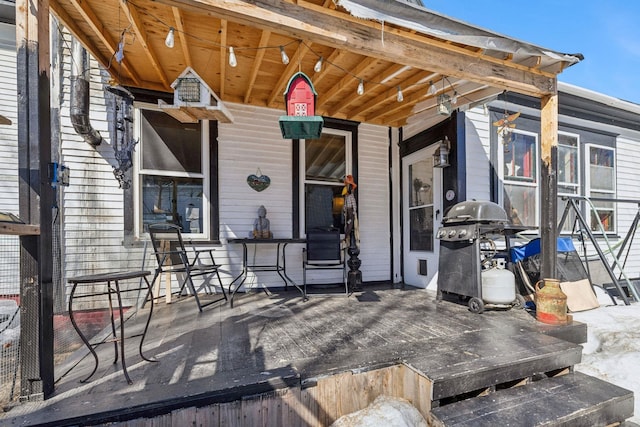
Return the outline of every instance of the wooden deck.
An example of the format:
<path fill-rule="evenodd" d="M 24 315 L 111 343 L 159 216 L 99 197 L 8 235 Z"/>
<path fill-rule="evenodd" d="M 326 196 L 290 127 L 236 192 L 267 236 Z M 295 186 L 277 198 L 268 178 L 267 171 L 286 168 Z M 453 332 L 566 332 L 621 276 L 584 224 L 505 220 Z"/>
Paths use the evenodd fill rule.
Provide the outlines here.
<path fill-rule="evenodd" d="M 445 301 L 437 302 L 433 292 L 407 287 L 403 289 L 382 285 L 365 287 L 363 292 L 349 296 L 313 296 L 304 303 L 297 291 L 246 294 L 238 295 L 233 309 L 227 304 L 211 306 L 199 314 L 191 297 L 174 303 L 156 305 L 144 348 L 145 355 L 157 359 L 159 363 L 144 362 L 138 354 L 138 337 L 127 340 L 127 363 L 133 384 L 128 385 L 118 364 L 113 364 L 113 345 L 99 345 L 100 367 L 88 383 L 78 383 L 93 369 L 93 360 L 85 357 L 58 382 L 54 396 L 46 401 L 18 405 L 0 417 L 0 425 L 90 425 L 165 414 L 171 411 L 240 400 L 248 396 L 291 387 L 310 388 L 323 378 L 346 372 L 364 372 L 401 364 L 426 375 L 434 383 L 430 406 L 437 407 L 442 399 L 455 395 L 461 382 L 476 388 L 527 376 L 527 372 L 520 372 L 524 360 L 538 372 L 577 364 L 582 356 L 578 343 L 586 341 L 586 326 L 576 323 L 560 328 L 539 323 L 527 312 L 519 309 L 487 311 L 479 315 L 468 312 L 467 306 Z M 127 335 L 141 332 L 146 315 L 145 309 L 126 323 Z M 511 365 L 521 363 L 512 369 L 514 378 L 504 376 L 496 367 Z M 558 366 L 534 366 L 542 360 Z"/>

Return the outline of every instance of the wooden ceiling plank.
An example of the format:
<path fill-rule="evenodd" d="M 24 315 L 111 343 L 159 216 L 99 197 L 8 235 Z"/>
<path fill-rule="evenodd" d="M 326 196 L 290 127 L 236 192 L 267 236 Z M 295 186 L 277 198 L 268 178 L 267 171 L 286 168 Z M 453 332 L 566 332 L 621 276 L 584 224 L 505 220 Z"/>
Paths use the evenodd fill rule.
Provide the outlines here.
<path fill-rule="evenodd" d="M 181 47 L 186 66 L 193 68 L 193 64 L 189 47 L 186 36 L 187 32 L 185 29 L 184 18 L 179 8 L 175 7 L 171 7 L 175 22 L 175 28 L 178 34 Z"/>
<path fill-rule="evenodd" d="M 339 49 L 335 49 L 328 58 L 323 58 L 324 63 L 320 72 L 314 74 L 312 79 L 314 86 L 318 86 L 322 81 L 325 77 L 329 75 L 330 68 L 332 64 L 338 63 L 342 57 L 347 53 Z"/>
<path fill-rule="evenodd" d="M 74 19 L 70 17 L 65 9 L 56 1 L 52 0 L 50 3 L 50 9 L 58 19 L 70 32 L 76 39 L 80 41 L 85 48 L 91 52 L 93 56 L 104 69 L 111 71 L 109 68 L 110 62 L 108 58 L 101 54 L 100 49 L 91 41 L 79 27 Z"/>
<path fill-rule="evenodd" d="M 272 92 L 267 101 L 267 106 L 272 107 L 277 106 L 276 100 L 280 98 L 280 102 L 284 103 L 283 95 L 285 88 L 285 86 L 289 81 L 295 70 L 298 69 L 302 59 L 310 49 L 311 45 L 308 43 L 300 43 L 285 70 L 281 75 L 274 87 Z"/>
<path fill-rule="evenodd" d="M 153 68 L 157 73 L 160 79 L 168 91 L 170 88 L 170 84 L 160 64 L 154 49 L 149 46 L 147 42 L 147 35 L 144 26 L 139 17 L 137 9 L 134 7 L 130 7 L 128 2 L 125 0 L 120 0 L 119 3 L 129 22 L 131 23 L 133 30 L 137 37 L 137 41 L 140 42 Z"/>
<path fill-rule="evenodd" d="M 367 57 L 362 60 L 350 73 L 345 75 L 339 82 L 323 93 L 319 93 L 317 103 L 319 105 L 325 105 L 335 96 L 343 90 L 347 88 L 355 88 L 359 82 L 354 76 L 362 74 L 363 72 L 375 62 L 375 58 Z M 357 96 L 354 90 L 353 94 Z"/>
<path fill-rule="evenodd" d="M 359 107 L 351 110 L 349 112 L 348 118 L 358 117 L 369 111 L 378 107 L 378 104 L 383 104 L 392 99 L 397 99 L 397 86 L 393 87 L 388 87 L 388 90 L 366 103 Z M 404 79 L 402 85 L 399 85 L 403 91 L 403 95 L 406 99 L 402 102 L 407 102 L 407 95 L 414 91 L 422 88 L 422 86 L 413 88 L 412 87 L 423 80 L 429 78 L 433 78 L 431 73 L 421 71 L 413 74 L 411 77 Z M 389 72 L 396 67 L 390 67 Z"/>
<path fill-rule="evenodd" d="M 266 51 L 265 47 L 268 46 L 268 42 L 271 35 L 271 31 L 262 31 L 259 43 L 257 52 L 251 68 L 249 79 L 245 93 L 244 100 L 245 103 L 249 103 L 250 98 L 253 90 L 258 73 L 262 65 L 262 62 Z"/>
<path fill-rule="evenodd" d="M 555 76 L 545 74 L 539 70 L 531 69 L 506 61 L 483 56 L 477 53 L 413 34 L 408 31 L 385 29 L 384 42 L 380 36 L 380 29 L 364 24 L 362 20 L 355 20 L 345 26 L 345 21 L 350 15 L 306 3 L 304 7 L 293 4 L 263 0 L 246 1 L 242 0 L 227 0 L 223 2 L 212 0 L 157 0 L 162 2 L 189 8 L 195 8 L 215 13 L 222 18 L 264 29 L 270 30 L 297 39 L 309 39 L 315 42 L 343 48 L 351 52 L 374 57 L 392 62 L 399 62 L 420 69 L 429 70 L 453 77 L 470 80 L 537 97 L 552 93 L 556 89 Z"/>
<path fill-rule="evenodd" d="M 219 95 L 221 99 L 225 99 L 225 92 L 226 70 L 228 62 L 227 59 L 227 48 L 226 50 L 227 43 L 228 21 L 225 19 L 221 19 L 220 24 L 221 47 L 219 52 L 220 80 L 219 86 L 220 88 L 220 93 Z"/>
<path fill-rule="evenodd" d="M 78 0 L 70 0 L 70 4 L 75 8 L 77 12 L 81 14 L 85 21 L 91 28 L 96 36 L 103 44 L 108 51 L 115 52 L 118 50 L 117 44 L 108 34 L 105 30 L 103 25 L 98 18 L 95 13 L 90 7 L 87 2 L 81 2 Z M 120 65 L 127 73 L 135 84 L 140 84 L 140 79 L 128 64 L 128 60 L 125 57 Z"/>

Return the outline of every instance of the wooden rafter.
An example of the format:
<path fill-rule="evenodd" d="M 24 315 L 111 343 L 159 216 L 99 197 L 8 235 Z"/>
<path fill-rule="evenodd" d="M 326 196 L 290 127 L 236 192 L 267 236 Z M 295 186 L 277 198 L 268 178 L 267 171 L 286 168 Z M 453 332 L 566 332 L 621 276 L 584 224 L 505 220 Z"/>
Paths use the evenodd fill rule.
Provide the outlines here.
<path fill-rule="evenodd" d="M 266 50 L 265 48 L 268 44 L 269 39 L 271 35 L 271 31 L 262 31 L 258 47 L 254 61 L 251 69 L 246 91 L 245 90 L 244 102 L 248 103 L 252 93 L 258 73 L 262 65 L 262 63 Z"/>
<path fill-rule="evenodd" d="M 311 45 L 300 43 L 285 70 L 280 76 L 276 84 L 275 84 L 266 104 L 271 107 L 276 106 L 276 99 L 281 100 L 286 85 L 296 69 L 298 68 L 301 59 L 308 51 Z"/>
<path fill-rule="evenodd" d="M 178 36 L 183 54 L 184 59 L 187 66 L 193 68 L 193 64 L 188 43 L 185 36 L 186 33 L 183 16 L 180 10 L 176 7 L 171 7 L 173 13 L 175 24 L 175 29 L 177 30 Z"/>
<path fill-rule="evenodd" d="M 319 94 L 317 104 L 322 106 L 329 102 L 331 99 L 343 90 L 347 88 L 355 88 L 359 81 L 353 75 L 359 75 L 376 61 L 374 58 L 365 58 L 350 72 L 353 74 L 347 74 L 336 84 L 329 90 Z"/>
<path fill-rule="evenodd" d="M 77 12 L 81 14 L 85 21 L 91 28 L 95 35 L 103 44 L 106 50 L 110 52 L 115 52 L 118 50 L 117 43 L 109 35 L 104 26 L 98 18 L 93 10 L 89 7 L 88 3 L 77 0 L 70 0 L 70 2 L 76 10 Z M 140 79 L 128 64 L 128 61 L 125 56 L 121 64 L 122 69 L 125 70 L 135 84 L 140 85 Z"/>
<path fill-rule="evenodd" d="M 81 30 L 76 21 L 71 18 L 66 11 L 57 1 L 54 0 L 50 2 L 50 9 L 54 14 L 66 27 L 76 39 L 80 41 L 85 48 L 92 52 L 92 55 L 105 70 L 110 70 L 110 59 L 101 54 L 101 50 L 88 38 L 84 36 L 84 32 Z"/>
<path fill-rule="evenodd" d="M 220 88 L 219 95 L 223 100 L 225 96 L 225 90 L 226 70 L 228 62 L 227 59 L 227 52 L 225 48 L 227 45 L 227 39 L 228 23 L 226 19 L 221 19 L 220 24 L 220 28 L 221 46 L 219 54 L 220 74 L 220 82 L 219 86 Z"/>
<path fill-rule="evenodd" d="M 119 3 L 123 11 L 131 25 L 132 29 L 136 35 L 138 43 L 140 42 L 149 60 L 151 65 L 158 75 L 163 84 L 167 90 L 170 88 L 170 84 L 165 73 L 160 65 L 156 52 L 149 45 L 147 41 L 147 35 L 143 24 L 140 20 L 137 9 L 134 7 L 130 7 L 128 2 L 125 0 L 120 0 Z"/>
<path fill-rule="evenodd" d="M 538 97 L 553 92 L 555 76 L 538 70 L 520 66 L 503 59 L 492 58 L 477 52 L 448 44 L 430 37 L 390 28 L 385 29 L 384 44 L 380 39 L 380 26 L 374 27 L 370 22 L 354 19 L 349 25 L 345 25 L 345 20 L 349 19 L 349 15 L 304 2 L 293 4 L 286 2 L 272 2 L 268 0 L 255 0 L 250 3 L 242 0 L 227 0 L 223 2 L 212 0 L 158 0 L 160 1 L 215 13 L 222 18 L 248 24 L 258 28 L 271 30 L 296 39 L 311 39 L 315 42 L 343 48 L 352 52 L 393 62 L 401 59 L 403 64 L 422 69 L 428 69 L 446 75 L 499 87 Z M 429 49 L 430 55 L 411 54 Z"/>
<path fill-rule="evenodd" d="M 397 99 L 397 88 L 390 88 L 370 101 L 357 108 L 350 110 L 350 116 L 346 118 L 352 118 L 359 117 L 370 111 L 380 107 L 380 105 L 392 99 Z M 403 92 L 405 99 L 403 102 L 409 103 L 411 100 L 406 98 L 411 92 L 417 90 L 410 87 L 428 78 L 433 78 L 433 74 L 426 72 L 417 72 L 407 79 L 403 80 L 403 84 L 405 87 Z M 389 107 L 383 106 L 384 110 Z"/>

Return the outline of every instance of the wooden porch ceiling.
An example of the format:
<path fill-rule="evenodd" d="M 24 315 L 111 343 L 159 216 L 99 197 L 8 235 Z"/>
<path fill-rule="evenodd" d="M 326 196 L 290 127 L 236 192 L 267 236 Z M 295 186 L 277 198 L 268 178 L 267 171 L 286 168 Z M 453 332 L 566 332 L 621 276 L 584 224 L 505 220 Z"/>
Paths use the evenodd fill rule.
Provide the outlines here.
<path fill-rule="evenodd" d="M 316 114 L 388 126 L 401 126 L 416 114 L 436 116 L 437 95 L 457 95 L 458 101 L 454 108 L 479 102 L 505 90 L 509 90 L 538 97 L 556 92 L 556 75 L 571 63 L 559 60 L 551 68 L 537 57 L 500 53 L 434 36 L 407 26 L 357 18 L 331 0 L 295 0 L 281 1 L 259 0 L 51 0 L 50 7 L 60 22 L 70 30 L 110 74 L 114 84 L 170 92 L 170 85 L 187 66 L 192 67 L 223 101 L 269 107 L 285 110 L 283 94 L 290 77 L 300 70 L 310 77 L 318 94 Z M 174 28 L 175 46 L 169 49 L 164 42 L 170 28 Z M 229 66 L 229 46 L 234 48 L 238 66 Z M 120 63 L 116 60 L 120 42 L 123 46 L 124 59 Z M 290 58 L 288 65 L 281 60 L 281 46 Z M 364 95 L 357 95 L 359 81 L 364 83 Z M 313 67 L 322 58 L 322 69 L 316 73 Z M 428 91 L 432 82 L 436 86 L 435 94 Z M 402 92 L 404 100 L 398 101 L 398 87 Z"/>

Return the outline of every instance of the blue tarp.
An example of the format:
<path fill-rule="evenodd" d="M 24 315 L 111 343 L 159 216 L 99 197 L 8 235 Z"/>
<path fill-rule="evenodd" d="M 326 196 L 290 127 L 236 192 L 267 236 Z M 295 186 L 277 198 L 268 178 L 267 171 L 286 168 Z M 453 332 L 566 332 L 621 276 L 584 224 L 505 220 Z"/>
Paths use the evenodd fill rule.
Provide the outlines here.
<path fill-rule="evenodd" d="M 536 238 L 524 245 L 517 247 L 511 248 L 510 253 L 512 262 L 518 262 L 537 254 L 541 252 L 540 244 L 541 238 Z M 557 252 L 571 252 L 576 250 L 570 237 L 559 237 L 557 240 Z"/>

